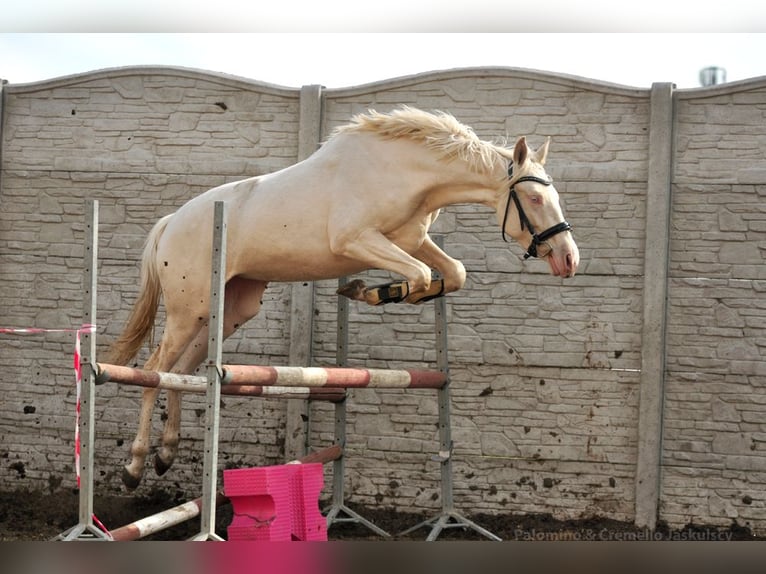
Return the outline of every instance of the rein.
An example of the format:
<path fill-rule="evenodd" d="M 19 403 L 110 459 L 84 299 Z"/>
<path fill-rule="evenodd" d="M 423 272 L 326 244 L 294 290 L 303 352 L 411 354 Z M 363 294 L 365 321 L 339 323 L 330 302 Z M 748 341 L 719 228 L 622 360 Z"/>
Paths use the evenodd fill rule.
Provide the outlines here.
<path fill-rule="evenodd" d="M 554 225 L 538 234 L 523 209 L 515 189 L 516 184 L 522 182 L 531 181 L 546 186 L 552 185 L 552 179 L 545 180 L 541 178 L 533 176 L 522 176 L 515 181 L 510 185 L 509 192 L 501 228 L 503 241 L 507 242 L 505 230 L 506 225 L 509 214 L 511 200 L 513 200 L 519 215 L 520 224 L 522 231 L 526 227 L 532 236 L 532 240 L 524 255 L 525 260 L 531 257 L 538 257 L 537 250 L 538 246 L 544 243 L 550 238 L 560 233 L 572 230 L 572 226 L 568 222 L 564 221 Z M 513 164 L 511 163 L 508 169 L 508 175 L 512 180 Z"/>

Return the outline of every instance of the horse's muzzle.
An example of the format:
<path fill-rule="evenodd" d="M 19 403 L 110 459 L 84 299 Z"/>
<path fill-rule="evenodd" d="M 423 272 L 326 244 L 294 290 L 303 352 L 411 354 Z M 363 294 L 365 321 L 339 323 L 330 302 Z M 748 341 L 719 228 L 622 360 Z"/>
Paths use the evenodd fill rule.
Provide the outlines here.
<path fill-rule="evenodd" d="M 565 278 L 573 277 L 577 270 L 579 263 L 579 252 L 576 245 L 571 247 L 568 246 L 562 249 L 554 249 L 547 258 L 553 275 Z"/>

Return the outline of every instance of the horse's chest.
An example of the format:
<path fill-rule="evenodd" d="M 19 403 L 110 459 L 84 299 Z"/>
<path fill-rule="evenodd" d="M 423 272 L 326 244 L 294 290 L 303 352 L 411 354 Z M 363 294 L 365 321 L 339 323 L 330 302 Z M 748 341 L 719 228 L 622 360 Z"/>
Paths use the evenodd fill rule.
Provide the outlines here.
<path fill-rule="evenodd" d="M 425 238 L 432 219 L 428 217 L 422 219 L 412 220 L 397 228 L 390 232 L 385 234 L 389 240 L 407 253 L 412 253 L 418 250 L 422 244 Z"/>

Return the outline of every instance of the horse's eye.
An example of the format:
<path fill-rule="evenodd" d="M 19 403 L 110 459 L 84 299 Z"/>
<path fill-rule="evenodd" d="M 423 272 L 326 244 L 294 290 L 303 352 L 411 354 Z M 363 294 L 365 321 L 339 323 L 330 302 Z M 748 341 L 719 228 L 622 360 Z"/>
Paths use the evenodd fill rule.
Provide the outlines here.
<path fill-rule="evenodd" d="M 534 195 L 530 194 L 529 199 L 532 204 L 536 205 L 540 205 L 542 202 L 542 198 L 538 195 Z"/>

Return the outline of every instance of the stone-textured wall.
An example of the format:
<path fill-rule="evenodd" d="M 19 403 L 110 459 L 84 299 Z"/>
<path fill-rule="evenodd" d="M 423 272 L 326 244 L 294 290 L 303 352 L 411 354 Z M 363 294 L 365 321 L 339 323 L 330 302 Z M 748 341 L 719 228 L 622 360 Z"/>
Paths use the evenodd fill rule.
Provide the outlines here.
<path fill-rule="evenodd" d="M 471 512 L 550 512 L 562 518 L 596 515 L 628 520 L 634 517 L 642 345 L 644 242 L 652 223 L 646 221 L 651 92 L 561 76 L 506 69 L 476 69 L 426 74 L 355 88 L 323 91 L 322 136 L 357 112 L 405 104 L 449 111 L 487 140 L 526 135 L 533 146 L 553 138 L 548 163 L 584 261 L 575 279 L 551 278 L 543 262 L 521 260 L 521 249 L 503 243 L 492 211 L 478 206 L 455 206 L 442 213 L 432 230 L 444 235 L 446 250 L 467 265 L 466 288 L 448 297 L 456 506 Z M 2 326 L 75 327 L 81 322 L 80 283 L 84 200 L 101 200 L 99 350 L 118 333 L 136 295 L 140 247 L 153 222 L 200 192 L 222 182 L 272 171 L 297 161 L 301 92 L 198 71 L 160 68 L 126 68 L 33 84 L 4 87 L 0 193 L 0 239 Z M 660 518 L 672 523 L 740 524 L 766 530 L 762 415 L 766 401 L 758 399 L 763 380 L 763 280 L 766 96 L 763 81 L 732 88 L 676 92 L 674 169 Z M 3 336 L 0 385 L 4 398 L 0 423 L 0 476 L 6 489 L 71 487 L 74 396 L 71 368 L 72 334 Z M 359 390 L 350 393 L 347 491 L 350 502 L 432 511 L 440 506 L 435 393 Z M 435 366 L 432 305 L 373 308 L 351 304 L 349 363 L 374 367 Z M 285 406 L 283 401 L 224 399 L 221 465 L 277 463 L 283 456 Z M 119 471 L 133 437 L 140 391 L 104 385 L 98 389 L 96 487 L 104 492 L 120 492 Z M 267 292 L 261 314 L 226 343 L 227 361 L 284 365 L 289 352 L 290 286 L 273 284 Z M 174 488 L 196 496 L 201 468 L 201 398 L 186 397 L 180 458 L 165 479 L 148 472 L 141 489 Z M 314 365 L 335 363 L 336 281 L 316 284 L 313 348 Z M 317 448 L 332 442 L 332 407 L 317 402 L 311 406 L 311 444 Z M 385 272 L 365 273 L 367 283 L 391 279 Z M 162 426 L 156 415 L 154 445 Z"/>
<path fill-rule="evenodd" d="M 730 88 L 688 91 L 677 98 L 670 265 L 669 308 L 661 513 L 668 521 L 723 524 L 751 524 L 763 531 L 766 527 L 766 334 L 766 105 L 766 85 L 763 81 Z"/>

